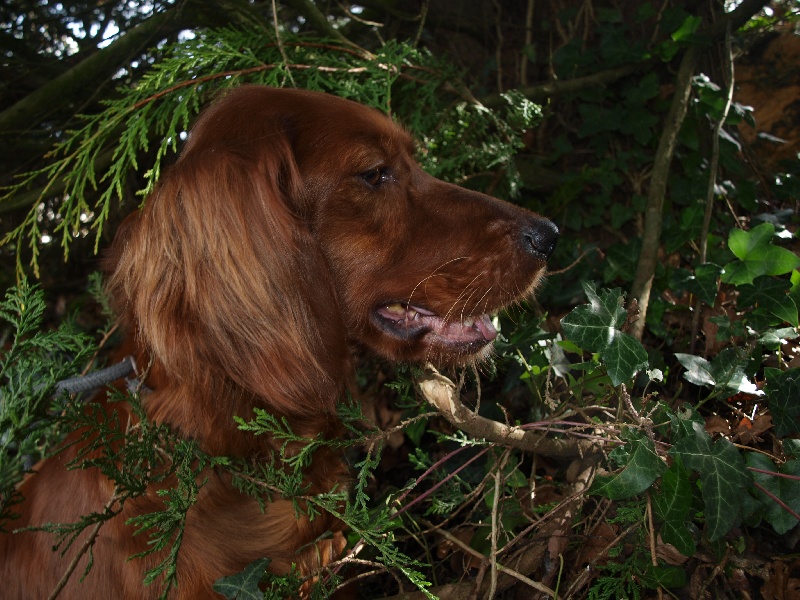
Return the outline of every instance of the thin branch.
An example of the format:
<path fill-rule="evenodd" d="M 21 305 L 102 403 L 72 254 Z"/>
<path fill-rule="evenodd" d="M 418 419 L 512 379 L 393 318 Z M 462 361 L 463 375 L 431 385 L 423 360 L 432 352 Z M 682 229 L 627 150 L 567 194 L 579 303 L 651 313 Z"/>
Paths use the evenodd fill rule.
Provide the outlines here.
<path fill-rule="evenodd" d="M 291 69 L 288 68 L 289 61 L 282 40 L 278 18 L 278 10 L 276 0 L 272 0 L 273 25 L 276 38 L 276 42 L 285 65 L 287 65 L 287 76 L 293 87 L 297 88 L 297 86 L 292 75 Z M 285 81 L 281 84 L 284 85 Z"/>
<path fill-rule="evenodd" d="M 754 486 L 760 490 L 784 510 L 790 514 L 794 518 L 800 520 L 800 514 L 794 510 L 778 497 L 763 486 L 757 482 L 754 482 Z"/>
<path fill-rule="evenodd" d="M 493 600 L 497 591 L 498 569 L 497 555 L 498 551 L 500 500 L 501 494 L 504 484 L 503 470 L 508 459 L 510 449 L 506 449 L 493 475 L 494 479 L 494 493 L 491 516 L 491 543 L 490 566 L 490 588 L 487 596 L 489 600 Z"/>
<path fill-rule="evenodd" d="M 533 42 L 533 23 L 535 0 L 528 0 L 527 10 L 526 10 L 525 33 L 524 46 L 521 54 L 520 77 L 520 81 L 523 86 L 528 86 L 528 81 L 527 68 L 529 63 L 528 56 L 528 50 L 531 46 Z"/>
<path fill-rule="evenodd" d="M 633 325 L 631 333 L 640 341 L 643 333 L 653 279 L 656 268 L 661 240 L 663 209 L 670 169 L 680 129 L 688 109 L 691 90 L 691 82 L 699 50 L 694 45 L 685 51 L 676 80 L 672 104 L 665 120 L 663 130 L 655 156 L 644 219 L 644 229 L 642 235 L 642 245 L 634 281 L 630 293 L 638 301 L 641 317 Z"/>
<path fill-rule="evenodd" d="M 723 78 L 726 85 L 726 101 L 719 119 L 715 122 L 712 134 L 712 147 L 708 170 L 708 182 L 705 203 L 704 219 L 699 241 L 699 252 L 698 264 L 706 264 L 708 239 L 711 219 L 714 207 L 714 200 L 718 171 L 720 144 L 720 135 L 732 103 L 734 87 L 734 71 L 730 25 L 730 21 L 727 21 L 728 25 L 725 40 L 725 72 Z M 695 352 L 702 308 L 702 300 L 697 297 L 692 318 L 690 349 L 691 355 Z"/>
<path fill-rule="evenodd" d="M 532 580 L 516 571 L 497 562 L 497 567 L 498 571 L 511 576 L 532 588 L 544 593 L 555 599 L 555 592 L 543 584 Z M 459 548 L 463 552 L 483 562 L 487 562 L 488 558 L 484 555 L 463 542 L 448 532 L 441 529 L 437 532 L 448 541 Z"/>
<path fill-rule="evenodd" d="M 413 46 L 418 47 L 424 31 L 427 19 L 429 9 L 430 5 L 430 0 L 424 0 L 421 10 L 419 20 L 419 24 L 416 35 L 414 39 Z"/>
<path fill-rule="evenodd" d="M 567 267 L 557 270 L 548 270 L 547 273 L 549 275 L 558 275 L 567 272 L 579 264 L 582 260 L 588 256 L 590 252 L 595 251 L 601 254 L 601 259 L 603 254 L 602 250 L 596 247 L 595 248 L 591 248 L 581 253 L 581 255 Z"/>
<path fill-rule="evenodd" d="M 493 4 L 495 11 L 494 17 L 495 25 L 495 34 L 497 37 L 497 41 L 495 51 L 496 73 L 496 86 L 499 93 L 503 93 L 503 67 L 502 63 L 504 38 L 501 25 L 502 21 L 502 7 L 499 0 L 493 0 Z"/>
<path fill-rule="evenodd" d="M 80 547 L 67 568 L 65 572 L 48 598 L 48 600 L 55 600 L 63 590 L 81 560 L 94 543 L 102 526 L 112 517 L 116 515 L 120 511 L 113 511 L 112 507 L 119 499 L 118 490 L 115 489 L 114 493 L 105 506 L 102 514 L 103 518 L 96 523 L 89 535 Z"/>
<path fill-rule="evenodd" d="M 658 565 L 656 539 L 653 516 L 652 497 L 649 489 L 646 494 L 646 514 L 648 529 L 648 535 L 651 557 L 651 563 L 654 567 Z"/>
<path fill-rule="evenodd" d="M 618 535 L 614 539 L 598 552 L 587 567 L 581 570 L 580 574 L 572 583 L 562 598 L 572 598 L 574 593 L 584 587 L 589 579 L 595 576 L 596 572 L 594 566 L 601 560 L 605 559 L 609 551 L 620 543 L 627 536 L 642 525 L 638 522 L 629 526 Z"/>

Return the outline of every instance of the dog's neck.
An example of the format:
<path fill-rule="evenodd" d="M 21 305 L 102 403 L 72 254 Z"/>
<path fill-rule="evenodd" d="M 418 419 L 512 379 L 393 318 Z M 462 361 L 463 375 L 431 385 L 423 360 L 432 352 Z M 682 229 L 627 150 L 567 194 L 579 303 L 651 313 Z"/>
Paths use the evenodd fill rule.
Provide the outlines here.
<path fill-rule="evenodd" d="M 161 363 L 129 339 L 119 350 L 130 349 L 141 370 L 143 392 L 141 396 L 144 411 L 153 422 L 167 425 L 180 436 L 198 441 L 203 451 L 212 455 L 248 458 L 256 458 L 274 453 L 281 446 L 268 435 L 257 435 L 239 429 L 234 417 L 239 417 L 247 422 L 255 418 L 254 408 L 261 408 L 279 418 L 284 418 L 295 435 L 311 439 L 320 436 L 329 439 L 341 433 L 341 425 L 336 415 L 324 407 L 334 407 L 345 395 L 351 370 L 349 356 L 341 360 L 348 367 L 340 370 L 337 382 L 328 388 L 331 397 L 323 399 L 317 411 L 297 413 L 276 413 L 271 399 L 244 389 L 210 366 L 202 380 L 188 379 L 167 372 Z M 270 378 L 269 367 L 265 365 L 263 378 L 268 382 Z"/>

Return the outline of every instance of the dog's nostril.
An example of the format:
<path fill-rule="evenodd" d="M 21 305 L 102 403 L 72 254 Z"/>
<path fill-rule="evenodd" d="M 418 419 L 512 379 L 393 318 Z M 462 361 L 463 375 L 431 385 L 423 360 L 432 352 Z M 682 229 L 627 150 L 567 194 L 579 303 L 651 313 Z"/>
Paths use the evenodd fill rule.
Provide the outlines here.
<path fill-rule="evenodd" d="M 556 225 L 547 219 L 538 219 L 523 231 L 523 241 L 527 250 L 540 257 L 549 258 L 552 254 L 556 246 L 559 235 L 559 231 Z"/>

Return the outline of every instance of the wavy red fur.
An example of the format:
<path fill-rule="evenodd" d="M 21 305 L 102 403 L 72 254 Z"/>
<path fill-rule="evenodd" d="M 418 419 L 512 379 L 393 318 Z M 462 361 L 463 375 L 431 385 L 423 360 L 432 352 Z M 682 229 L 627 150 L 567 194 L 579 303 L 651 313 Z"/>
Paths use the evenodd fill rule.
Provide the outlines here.
<path fill-rule="evenodd" d="M 110 252 L 108 290 L 129 336 L 120 352 L 133 352 L 139 365 L 151 364 L 143 404 L 150 419 L 168 424 L 180 435 L 196 439 L 207 453 L 259 459 L 276 449 L 270 438 L 238 431 L 233 417 L 251 418 L 255 406 L 286 418 L 297 434 L 333 437 L 341 434 L 334 408 L 351 383 L 351 347 L 357 343 L 390 360 L 457 363 L 478 360 L 496 335 L 488 315 L 533 293 L 558 236 L 551 222 L 511 204 L 440 181 L 424 173 L 413 159 L 414 145 L 408 134 L 384 115 L 353 102 L 318 93 L 247 86 L 228 93 L 200 116 L 178 161 L 167 170 L 142 210 L 125 221 Z M 170 597 L 185 599 L 215 598 L 211 583 L 267 556 L 275 573 L 286 572 L 294 562 L 306 576 L 337 557 L 344 547 L 340 523 L 331 516 L 297 519 L 290 500 L 274 499 L 262 512 L 257 502 L 235 491 L 226 475 L 211 471 L 195 506 L 190 510 L 178 563 L 178 585 Z M 126 561 L 146 548 L 146 536 L 133 536 L 127 519 L 164 508 L 154 489 L 125 504 L 122 513 L 101 527 L 93 549 L 94 565 L 83 583 L 84 556 L 59 598 L 156 598 L 159 586 L 142 587 L 143 573 L 164 558 L 162 554 Z M 80 449 L 79 432 L 69 435 L 67 450 L 39 464 L 19 488 L 25 498 L 12 529 L 75 520 L 81 515 L 102 510 L 113 496 L 113 484 L 94 468 L 67 471 L 64 466 Z M 0 537 L 0 569 L 4 598 L 46 598 L 57 585 L 79 543 L 63 557 L 51 550 L 52 536 L 43 532 L 23 531 Z M 348 471 L 335 451 L 319 451 L 306 475 L 314 493 L 346 483 Z M 128 422 L 127 408 L 117 403 L 102 405 Z"/>

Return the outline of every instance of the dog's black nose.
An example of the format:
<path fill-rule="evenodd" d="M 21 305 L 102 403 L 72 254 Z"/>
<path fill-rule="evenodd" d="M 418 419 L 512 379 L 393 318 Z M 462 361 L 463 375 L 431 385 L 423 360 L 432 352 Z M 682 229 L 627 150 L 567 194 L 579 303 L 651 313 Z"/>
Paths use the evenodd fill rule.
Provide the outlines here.
<path fill-rule="evenodd" d="M 538 257 L 546 259 L 551 256 L 556 246 L 559 235 L 559 231 L 557 226 L 549 220 L 542 218 L 538 218 L 526 227 L 522 236 L 526 250 Z"/>

